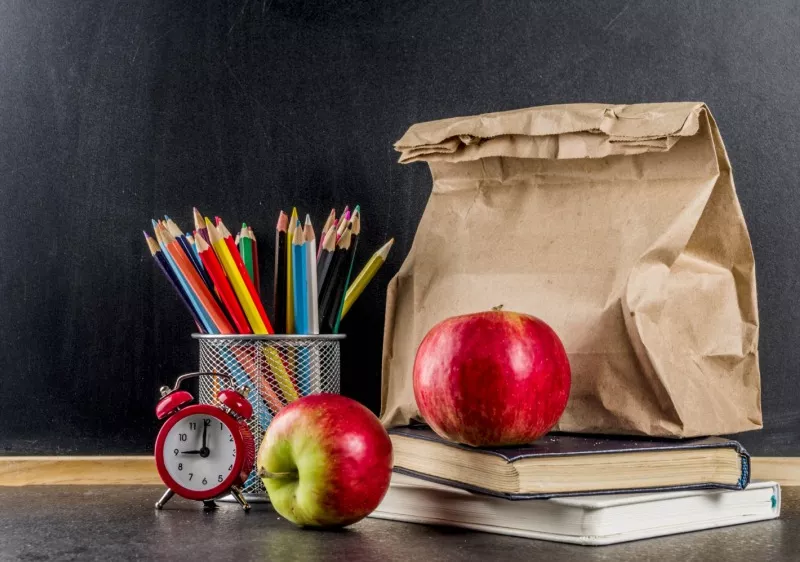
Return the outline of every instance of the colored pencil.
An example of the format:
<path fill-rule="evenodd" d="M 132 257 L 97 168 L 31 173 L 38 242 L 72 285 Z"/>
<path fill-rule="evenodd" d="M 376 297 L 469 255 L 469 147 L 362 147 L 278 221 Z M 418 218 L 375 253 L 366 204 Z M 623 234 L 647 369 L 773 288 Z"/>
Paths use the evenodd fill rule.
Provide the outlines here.
<path fill-rule="evenodd" d="M 197 208 L 193 208 L 193 218 L 195 226 L 195 232 L 205 239 L 206 243 L 210 243 L 207 231 L 205 222 L 202 215 Z"/>
<path fill-rule="evenodd" d="M 307 213 L 305 221 L 304 232 L 306 249 L 307 303 L 307 332 L 310 334 L 319 334 L 318 300 L 316 246 L 316 235 L 314 231 L 310 216 Z"/>
<path fill-rule="evenodd" d="M 261 286 L 260 281 L 259 261 L 258 244 L 252 227 L 248 226 L 248 235 L 251 240 L 254 275 L 253 281 L 259 297 L 261 296 L 260 290 Z"/>
<path fill-rule="evenodd" d="M 317 289 L 318 297 L 320 297 L 329 271 L 336 247 L 336 228 L 330 228 L 323 241 L 323 249 L 317 264 Z"/>
<path fill-rule="evenodd" d="M 349 207 L 345 207 L 341 218 L 337 228 L 337 242 L 340 240 L 351 219 L 351 213 Z"/>
<path fill-rule="evenodd" d="M 198 328 L 201 333 L 206 333 L 201 320 L 186 294 L 180 285 L 180 283 L 163 254 L 157 241 L 143 231 L 148 248 L 159 268 L 178 294 L 181 301 L 189 311 Z"/>
<path fill-rule="evenodd" d="M 268 330 L 259 313 L 233 256 L 221 233 L 207 218 L 206 226 L 210 242 L 230 282 L 253 332 L 257 334 L 269 334 Z"/>
<path fill-rule="evenodd" d="M 292 246 L 293 299 L 295 326 L 296 333 L 301 334 L 308 334 L 307 317 L 307 313 L 306 309 L 308 300 L 307 293 L 305 242 L 302 225 L 297 220 Z"/>
<path fill-rule="evenodd" d="M 321 253 L 325 235 L 329 229 L 334 223 L 336 219 L 336 215 L 335 208 L 332 208 L 321 230 L 319 242 L 318 246 L 318 250 L 316 258 L 318 259 Z"/>
<path fill-rule="evenodd" d="M 247 225 L 243 222 L 240 232 L 237 236 L 237 240 L 236 244 L 242 258 L 242 260 L 249 275 L 255 287 L 255 276 L 253 266 L 252 242 L 247 232 Z"/>
<path fill-rule="evenodd" d="M 206 285 L 212 292 L 212 296 L 216 296 L 213 293 L 213 282 L 205 271 L 199 258 L 184 234 L 175 222 L 169 216 L 165 215 L 165 224 L 167 229 L 179 244 Z"/>
<path fill-rule="evenodd" d="M 151 220 L 155 237 L 159 245 L 163 255 L 175 277 L 178 281 L 184 292 L 201 321 L 201 325 L 205 330 L 206 333 L 214 334 L 218 333 L 207 311 L 202 307 L 194 293 L 189 286 L 185 278 L 175 263 L 170 253 L 168 252 L 163 239 L 162 232 L 166 232 L 166 227 L 164 227 L 160 221 Z"/>
<path fill-rule="evenodd" d="M 245 267 L 237 248 L 234 243 L 233 238 L 220 218 L 217 227 L 217 232 L 223 239 L 228 248 L 235 265 L 239 272 L 241 277 L 255 307 L 268 334 L 275 333 L 263 307 L 261 300 Z"/>
<path fill-rule="evenodd" d="M 286 318 L 286 334 L 290 334 L 295 333 L 295 326 L 293 296 L 292 256 L 292 249 L 293 235 L 298 217 L 296 208 L 293 208 L 289 221 L 287 233 L 287 265 Z"/>
<path fill-rule="evenodd" d="M 199 254 L 198 254 L 195 242 L 193 235 L 185 232 L 184 236 L 186 240 L 191 248 L 198 261 L 202 262 L 200 259 Z"/>
<path fill-rule="evenodd" d="M 349 250 L 347 270 L 343 283 L 337 288 L 336 297 L 336 303 L 338 303 L 335 316 L 335 323 L 332 330 L 334 334 L 339 333 L 339 331 L 346 292 L 352 277 L 353 269 L 361 227 L 361 219 L 360 206 L 356 205 L 351 219 L 352 233 L 352 238 Z"/>
<path fill-rule="evenodd" d="M 185 254 L 183 249 L 170 232 L 164 227 L 161 232 L 164 243 L 175 264 L 180 270 L 198 301 L 209 315 L 218 333 L 232 333 L 232 327 L 207 287 Z"/>
<path fill-rule="evenodd" d="M 366 287 L 374 277 L 385 262 L 388 255 L 394 243 L 394 238 L 392 238 L 377 251 L 373 255 L 358 274 L 353 282 L 349 284 L 346 294 L 341 316 L 343 318 L 363 292 Z"/>
<path fill-rule="evenodd" d="M 287 252 L 286 248 L 287 240 L 288 217 L 285 212 L 281 211 L 276 227 L 275 256 L 273 291 L 273 309 L 275 317 L 275 328 L 277 333 L 287 333 L 286 303 L 287 263 Z"/>
<path fill-rule="evenodd" d="M 246 271 L 230 234 L 222 221 L 217 217 L 218 226 L 216 227 L 206 218 L 206 225 L 211 243 L 231 283 L 254 333 L 259 334 L 272 334 L 272 328 L 269 324 L 258 296 L 253 299 L 254 289 L 249 281 Z M 282 360 L 274 347 L 268 346 L 262 350 L 275 380 L 287 402 L 293 401 L 298 398 L 297 392 L 285 368 Z"/>
<path fill-rule="evenodd" d="M 339 304 L 336 300 L 336 296 L 339 291 L 339 286 L 343 283 L 347 268 L 352 232 L 352 228 L 348 226 L 337 245 L 322 291 L 319 303 L 320 331 L 331 334 L 336 321 L 336 315 L 339 309 Z"/>
<path fill-rule="evenodd" d="M 196 242 L 199 254 L 206 270 L 212 279 L 215 287 L 225 307 L 233 320 L 239 334 L 248 334 L 252 333 L 245 315 L 225 273 L 214 251 L 208 243 L 204 240 L 202 236 L 198 236 Z"/>

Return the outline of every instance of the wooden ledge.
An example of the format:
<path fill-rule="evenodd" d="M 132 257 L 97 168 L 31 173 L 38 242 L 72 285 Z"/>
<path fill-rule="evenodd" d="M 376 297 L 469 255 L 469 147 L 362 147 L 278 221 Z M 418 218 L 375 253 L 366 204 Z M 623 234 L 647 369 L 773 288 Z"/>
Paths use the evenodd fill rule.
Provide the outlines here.
<path fill-rule="evenodd" d="M 4 457 L 0 456 L 0 486 L 53 485 L 161 485 L 153 457 L 147 456 L 34 456 Z M 752 479 L 777 481 L 784 486 L 800 486 L 800 457 L 753 457 L 752 462 Z"/>

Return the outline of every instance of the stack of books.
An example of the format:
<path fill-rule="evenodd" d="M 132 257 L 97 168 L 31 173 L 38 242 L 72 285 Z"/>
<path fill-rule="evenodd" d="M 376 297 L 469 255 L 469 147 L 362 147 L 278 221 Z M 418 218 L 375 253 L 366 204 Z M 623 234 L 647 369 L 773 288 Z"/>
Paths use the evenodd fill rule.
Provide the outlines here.
<path fill-rule="evenodd" d="M 776 518 L 780 511 L 780 488 L 776 482 L 750 482 L 750 457 L 738 442 L 718 437 L 683 440 L 668 440 L 552 435 L 525 447 L 513 448 L 481 449 L 450 443 L 423 426 L 391 429 L 390 436 L 394 447 L 395 469 L 390 490 L 372 517 L 417 523 L 452 526 L 509 535 L 587 545 L 601 545 Z"/>

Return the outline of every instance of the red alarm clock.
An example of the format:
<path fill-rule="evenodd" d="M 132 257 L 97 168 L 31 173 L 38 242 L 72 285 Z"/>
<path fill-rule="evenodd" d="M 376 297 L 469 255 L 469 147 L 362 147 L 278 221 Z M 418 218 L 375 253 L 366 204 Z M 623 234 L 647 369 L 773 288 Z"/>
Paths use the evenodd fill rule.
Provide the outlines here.
<path fill-rule="evenodd" d="M 214 498 L 230 493 L 247 512 L 251 507 L 243 496 L 240 486 L 244 483 L 253 467 L 255 456 L 254 439 L 246 423 L 253 413 L 252 407 L 246 398 L 248 387 L 221 390 L 216 396 L 220 406 L 201 404 L 188 405 L 194 398 L 188 391 L 178 389 L 184 380 L 205 375 L 231 379 L 229 375 L 200 372 L 184 374 L 178 377 L 173 388 L 161 387 L 161 397 L 155 409 L 158 420 L 167 418 L 158 435 L 155 446 L 155 460 L 160 477 L 167 486 L 167 490 L 154 506 L 160 510 L 174 494 L 193 500 L 203 501 L 205 508 L 215 508 Z"/>

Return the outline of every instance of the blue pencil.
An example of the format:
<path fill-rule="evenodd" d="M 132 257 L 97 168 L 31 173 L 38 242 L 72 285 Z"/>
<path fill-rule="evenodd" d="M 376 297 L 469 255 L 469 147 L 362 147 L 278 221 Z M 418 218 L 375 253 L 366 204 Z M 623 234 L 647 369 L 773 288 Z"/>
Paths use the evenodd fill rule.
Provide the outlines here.
<path fill-rule="evenodd" d="M 147 245 L 159 268 L 167 278 L 174 289 L 178 294 L 184 305 L 189 311 L 198 328 L 201 333 L 206 333 L 205 327 L 192 304 L 184 291 L 166 259 L 160 247 L 156 241 L 145 232 L 143 231 Z"/>
<path fill-rule="evenodd" d="M 209 334 L 217 334 L 218 330 L 205 309 L 200 303 L 178 267 L 167 250 L 163 242 L 159 229 L 164 228 L 154 220 L 152 222 L 155 234 L 163 254 L 167 260 L 172 270 L 199 316 L 204 327 Z"/>
<path fill-rule="evenodd" d="M 292 258 L 293 296 L 294 314 L 297 334 L 308 334 L 307 317 L 307 293 L 306 262 L 304 236 L 295 235 L 292 241 Z M 296 233 L 303 233 L 303 228 L 298 219 L 297 224 Z"/>

